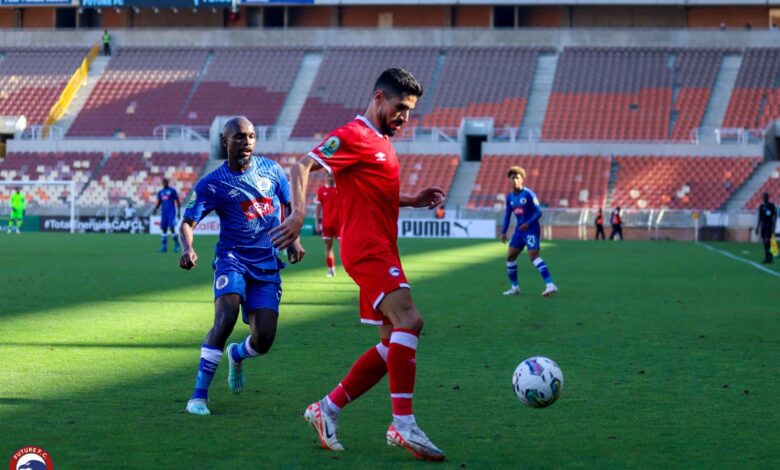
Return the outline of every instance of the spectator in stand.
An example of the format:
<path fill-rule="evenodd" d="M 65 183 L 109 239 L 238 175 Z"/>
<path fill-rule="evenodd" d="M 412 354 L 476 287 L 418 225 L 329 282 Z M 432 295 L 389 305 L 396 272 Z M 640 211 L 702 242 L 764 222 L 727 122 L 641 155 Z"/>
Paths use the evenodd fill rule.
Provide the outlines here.
<path fill-rule="evenodd" d="M 104 30 L 104 32 L 102 36 L 103 48 L 103 55 L 106 56 L 111 56 L 111 51 L 110 44 L 111 38 L 107 30 Z"/>

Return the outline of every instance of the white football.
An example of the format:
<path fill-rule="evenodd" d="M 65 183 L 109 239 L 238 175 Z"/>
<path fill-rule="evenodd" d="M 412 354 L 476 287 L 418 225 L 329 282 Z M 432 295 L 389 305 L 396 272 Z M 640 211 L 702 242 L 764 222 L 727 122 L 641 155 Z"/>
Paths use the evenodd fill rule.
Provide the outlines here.
<path fill-rule="evenodd" d="M 545 408 L 554 403 L 559 397 L 563 389 L 564 379 L 561 369 L 554 361 L 548 358 L 539 356 L 529 358 L 521 362 L 515 370 L 512 379 L 513 389 L 518 399 L 527 406 L 534 408 Z"/>

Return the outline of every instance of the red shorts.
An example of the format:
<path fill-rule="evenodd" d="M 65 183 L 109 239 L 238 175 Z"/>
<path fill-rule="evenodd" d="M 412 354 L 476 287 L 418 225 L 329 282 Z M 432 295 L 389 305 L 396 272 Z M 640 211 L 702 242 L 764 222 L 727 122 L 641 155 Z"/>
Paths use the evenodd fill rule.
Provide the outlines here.
<path fill-rule="evenodd" d="M 323 239 L 335 239 L 333 238 L 339 239 L 341 235 L 341 231 L 340 227 L 328 226 L 323 226 L 321 235 Z"/>
<path fill-rule="evenodd" d="M 385 257 L 374 257 L 361 260 L 346 269 L 347 274 L 356 282 L 360 289 L 359 309 L 361 322 L 365 324 L 375 325 L 390 324 L 389 319 L 377 308 L 386 295 L 400 288 L 410 288 L 399 259 L 392 254 Z"/>

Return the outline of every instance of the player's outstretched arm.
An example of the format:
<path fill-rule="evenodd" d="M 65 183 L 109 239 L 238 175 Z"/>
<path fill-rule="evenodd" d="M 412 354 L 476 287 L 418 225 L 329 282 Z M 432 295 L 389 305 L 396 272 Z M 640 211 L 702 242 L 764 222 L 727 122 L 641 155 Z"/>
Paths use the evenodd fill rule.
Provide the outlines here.
<path fill-rule="evenodd" d="M 269 231 L 272 242 L 277 249 L 284 249 L 290 247 L 299 237 L 306 214 L 306 192 L 308 184 L 308 180 L 310 172 L 322 168 L 315 160 L 309 157 L 303 157 L 290 168 L 290 187 L 292 203 L 292 213 L 278 226 Z"/>
<path fill-rule="evenodd" d="M 198 258 L 193 246 L 193 231 L 198 222 L 185 218 L 181 225 L 179 233 L 182 250 L 182 254 L 180 258 L 180 267 L 183 269 L 189 270 L 195 267 Z"/>
<path fill-rule="evenodd" d="M 439 206 L 444 202 L 446 195 L 442 189 L 434 186 L 421 189 L 415 196 L 400 195 L 400 207 L 410 207 L 421 208 L 426 207 L 429 209 L 433 209 Z"/>

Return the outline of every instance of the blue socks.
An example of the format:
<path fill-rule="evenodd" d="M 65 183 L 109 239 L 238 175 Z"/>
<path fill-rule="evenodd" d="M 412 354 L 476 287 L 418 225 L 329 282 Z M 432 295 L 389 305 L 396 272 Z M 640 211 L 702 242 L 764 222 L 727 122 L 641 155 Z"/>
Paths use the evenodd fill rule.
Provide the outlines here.
<path fill-rule="evenodd" d="M 195 388 L 192 399 L 199 399 L 208 400 L 208 390 L 222 356 L 222 350 L 206 344 L 203 344 L 201 348 L 201 358 Z"/>
<path fill-rule="evenodd" d="M 167 240 L 168 236 L 167 234 L 163 234 L 161 237 L 161 245 L 163 250 L 167 250 Z"/>
<path fill-rule="evenodd" d="M 546 284 L 552 284 L 552 279 L 546 264 L 541 258 L 536 258 L 533 263 L 539 272 L 541 276 L 544 280 Z"/>
<path fill-rule="evenodd" d="M 518 287 L 518 270 L 516 261 L 507 261 L 507 271 L 509 280 L 512 287 Z"/>
<path fill-rule="evenodd" d="M 245 359 L 260 356 L 260 353 L 256 352 L 251 346 L 250 341 L 251 336 L 247 336 L 246 340 L 242 342 L 236 347 L 231 350 L 231 360 L 236 363 L 239 363 Z"/>

